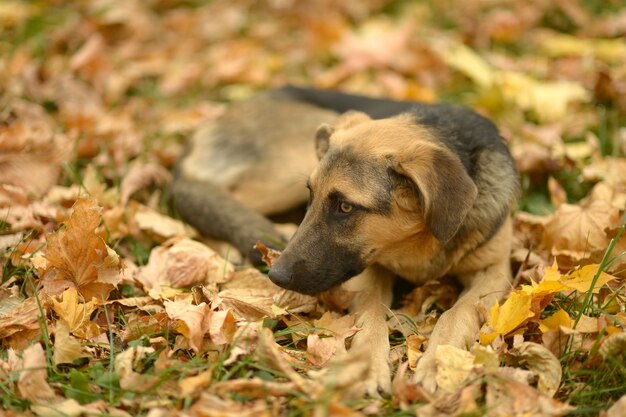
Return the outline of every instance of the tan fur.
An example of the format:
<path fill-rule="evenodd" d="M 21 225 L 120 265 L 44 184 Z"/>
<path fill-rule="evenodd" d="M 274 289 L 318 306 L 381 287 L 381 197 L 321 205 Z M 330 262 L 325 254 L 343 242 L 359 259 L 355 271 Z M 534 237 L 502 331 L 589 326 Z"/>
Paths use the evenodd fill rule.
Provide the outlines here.
<path fill-rule="evenodd" d="M 513 204 L 517 186 L 514 165 L 499 142 L 497 131 L 489 122 L 473 114 L 448 106 L 434 108 L 417 103 L 373 102 L 368 99 L 306 89 L 286 88 L 265 92 L 229 107 L 222 117 L 197 132 L 177 170 L 177 181 L 173 188 L 181 215 L 205 234 L 228 240 L 254 262 L 253 244 L 259 239 L 279 243 L 283 238 L 274 225 L 263 215 L 280 213 L 306 201 L 307 193 L 304 183 L 308 177 L 313 196 L 303 222 L 267 275 L 281 287 L 315 295 L 342 283 L 355 293 L 351 308 L 361 329 L 352 340 L 352 347 L 370 352 L 370 373 L 362 388 L 371 395 L 390 391 L 389 343 L 386 319 L 395 274 L 418 284 L 451 273 L 466 287 L 457 303 L 440 317 L 415 374 L 415 379 L 431 390 L 435 388 L 436 347 L 447 343 L 462 348 L 472 343 L 480 325 L 476 301 L 491 303 L 507 291 L 511 276 L 508 264 L 512 222 L 504 220 Z M 396 114 L 400 116 L 373 120 L 348 108 L 359 108 L 372 114 Z M 346 201 L 348 209 L 354 204 L 354 217 L 340 215 L 339 209 Z M 313 142 L 311 135 L 319 125 Z"/>
<path fill-rule="evenodd" d="M 428 343 L 428 347 L 417 367 L 415 379 L 430 390 L 436 389 L 436 372 L 435 353 L 438 345 L 448 344 L 463 348 L 471 345 L 480 327 L 480 318 L 475 305 L 481 298 L 490 305 L 509 288 L 511 276 L 508 263 L 511 235 L 511 221 L 506 220 L 495 235 L 487 242 L 481 244 L 489 231 L 480 228 L 446 244 L 435 237 L 421 213 L 428 215 L 428 207 L 423 207 L 412 191 L 398 186 L 394 191 L 392 208 L 390 215 L 368 214 L 351 234 L 342 238 L 347 246 L 352 242 L 365 243 L 366 262 L 369 267 L 362 273 L 345 284 L 347 288 L 359 292 L 352 307 L 362 328 L 353 341 L 353 346 L 368 346 L 371 350 L 371 366 L 369 379 L 364 383 L 364 389 L 372 395 L 389 390 L 389 368 L 387 361 L 389 346 L 385 304 L 390 296 L 391 282 L 395 273 L 417 284 L 448 273 L 456 275 L 465 288 L 457 303 L 441 316 Z M 466 173 L 457 157 L 433 138 L 433 134 L 425 127 L 416 125 L 403 117 L 374 121 L 359 113 L 351 113 L 338 119 L 336 128 L 325 127 L 318 135 L 332 134 L 324 152 L 354 152 L 382 165 L 389 166 L 413 180 L 424 195 L 423 204 L 448 204 L 441 199 L 462 200 L 454 209 L 460 211 L 460 223 L 471 208 L 483 210 L 485 218 L 490 218 L 499 208 L 493 199 L 477 188 Z M 321 164 L 311 173 L 310 184 L 316 197 L 321 199 L 334 190 L 340 191 L 351 202 L 366 206 L 376 198 L 376 189 L 367 185 L 359 187 L 348 166 L 344 168 L 333 166 L 332 176 L 325 171 L 331 168 Z M 499 167 L 485 164 L 484 179 L 498 181 Z M 454 176 L 440 177 L 442 170 L 432 164 L 443 158 L 446 162 L 444 170 Z M 320 210 L 321 205 L 314 203 L 310 210 Z M 473 218 L 481 222 L 481 214 L 474 214 Z M 304 225 L 305 233 L 315 233 Z M 440 195 L 444 189 L 448 189 L 448 195 Z M 455 225 L 452 234 L 457 232 L 459 225 Z"/>
<path fill-rule="evenodd" d="M 237 201 L 261 214 L 274 214 L 283 212 L 307 201 L 307 192 L 303 185 L 306 179 L 317 164 L 313 140 L 301 140 L 309 137 L 321 123 L 335 120 L 337 116 L 334 112 L 303 103 L 270 99 L 263 94 L 248 100 L 233 104 L 222 117 L 198 130 L 189 142 L 187 154 L 180 164 L 180 176 L 188 180 L 213 183 L 225 190 Z M 224 158 L 224 149 L 229 143 L 238 144 L 239 148 L 233 149 L 231 158 Z M 263 132 L 262 143 L 251 132 Z M 278 124 L 282 127 L 279 131 L 274 127 Z M 224 137 L 228 137 L 228 143 L 223 142 Z M 282 158 L 274 158 L 279 153 Z"/>

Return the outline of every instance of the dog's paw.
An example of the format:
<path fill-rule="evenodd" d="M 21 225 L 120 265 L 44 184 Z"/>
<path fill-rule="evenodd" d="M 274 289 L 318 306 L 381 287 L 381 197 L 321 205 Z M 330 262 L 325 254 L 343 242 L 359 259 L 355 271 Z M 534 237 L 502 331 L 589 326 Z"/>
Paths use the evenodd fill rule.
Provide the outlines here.
<path fill-rule="evenodd" d="M 424 389 L 431 393 L 435 392 L 437 388 L 436 376 L 437 372 L 437 367 L 435 359 L 435 355 L 426 352 L 419 360 L 416 367 L 413 379 L 415 383 L 421 384 Z"/>
<path fill-rule="evenodd" d="M 378 398 L 388 396 L 391 392 L 391 372 L 388 364 L 386 360 L 382 361 L 373 361 L 371 364 L 367 379 L 363 383 L 362 389 L 363 393 L 373 398 Z"/>

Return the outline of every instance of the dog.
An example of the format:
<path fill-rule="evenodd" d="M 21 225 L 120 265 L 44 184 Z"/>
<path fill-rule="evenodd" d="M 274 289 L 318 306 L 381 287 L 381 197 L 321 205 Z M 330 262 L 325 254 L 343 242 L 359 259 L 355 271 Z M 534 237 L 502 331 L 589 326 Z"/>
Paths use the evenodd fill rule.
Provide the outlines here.
<path fill-rule="evenodd" d="M 297 230 L 267 275 L 277 286 L 307 294 L 317 294 L 341 284 L 356 294 L 350 307 L 361 329 L 353 338 L 351 347 L 368 346 L 371 366 L 363 388 L 372 397 L 390 392 L 389 343 L 386 316 L 391 300 L 394 277 L 399 276 L 415 284 L 446 275 L 455 277 L 464 288 L 457 302 L 438 319 L 413 378 L 431 392 L 436 389 L 436 347 L 444 344 L 465 348 L 474 342 L 481 323 L 476 303 L 481 300 L 489 305 L 502 296 L 512 283 L 509 260 L 512 231 L 510 216 L 518 194 L 518 177 L 513 160 L 496 127 L 489 120 L 468 109 L 459 106 L 378 99 L 325 90 L 288 86 L 260 94 L 230 107 L 222 117 L 199 130 L 178 167 L 173 189 L 180 215 L 204 234 L 229 241 L 256 263 L 261 261 L 252 248 L 257 240 L 278 246 L 287 240 L 266 216 L 308 202 L 307 212 Z"/>

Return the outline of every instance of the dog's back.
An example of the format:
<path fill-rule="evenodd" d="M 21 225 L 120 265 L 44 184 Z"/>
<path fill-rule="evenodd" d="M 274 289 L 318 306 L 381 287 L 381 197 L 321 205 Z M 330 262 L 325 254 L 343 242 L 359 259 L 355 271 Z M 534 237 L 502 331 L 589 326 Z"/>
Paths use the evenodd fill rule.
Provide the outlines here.
<path fill-rule="evenodd" d="M 316 164 L 314 145 L 314 131 L 321 123 L 332 123 L 339 114 L 352 110 L 364 112 L 375 120 L 409 113 L 420 123 L 435 129 L 441 141 L 458 155 L 473 180 L 486 192 L 510 194 L 515 186 L 509 179 L 515 167 L 497 130 L 490 121 L 465 108 L 443 104 L 432 105 L 406 101 L 371 98 L 334 91 L 285 86 L 279 89 L 267 91 L 230 106 L 221 117 L 203 127 L 195 134 L 177 168 L 173 187 L 176 204 L 181 216 L 205 235 L 228 241 L 256 263 L 261 261 L 252 247 L 258 239 L 271 245 L 286 241 L 265 216 L 286 211 L 306 202 L 307 192 L 304 186 L 305 180 Z M 502 201 L 491 200 L 504 219 L 508 211 L 509 202 L 503 196 Z M 492 158 L 499 158 L 493 173 L 475 167 L 485 167 Z M 475 209 L 476 224 L 484 224 L 480 211 Z M 504 165 L 508 172 L 498 172 Z M 493 232 L 500 224 L 494 224 Z"/>

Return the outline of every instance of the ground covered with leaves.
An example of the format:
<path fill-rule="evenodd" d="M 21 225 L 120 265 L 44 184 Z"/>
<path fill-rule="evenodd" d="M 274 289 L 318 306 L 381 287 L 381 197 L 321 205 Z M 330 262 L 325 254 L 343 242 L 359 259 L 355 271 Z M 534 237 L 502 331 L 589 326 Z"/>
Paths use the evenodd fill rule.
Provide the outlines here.
<path fill-rule="evenodd" d="M 0 415 L 73 416 L 368 416 L 626 415 L 626 236 L 622 235 L 626 195 L 626 9 L 620 0 L 535 0 L 353 1 L 151 0 L 37 1 L 5 0 L 0 5 L 0 349 Z M 403 99 L 456 102 L 470 106 L 495 120 L 509 144 L 520 172 L 522 186 L 511 263 L 516 282 L 501 304 L 481 311 L 487 321 L 469 352 L 442 346 L 438 354 L 438 394 L 429 394 L 410 382 L 412 371 L 438 315 L 455 300 L 457 288 L 446 280 L 430 282 L 407 295 L 402 308 L 390 314 L 391 361 L 395 374 L 392 398 L 370 399 L 357 396 L 353 389 L 368 371 L 362 352 L 345 353 L 357 328 L 344 308 L 351 294 L 337 290 L 318 299 L 275 288 L 260 271 L 245 266 L 234 251 L 203 238 L 177 219 L 168 189 L 173 165 L 182 152 L 184 141 L 199 124 L 217 117 L 227 103 L 287 82 Z"/>

